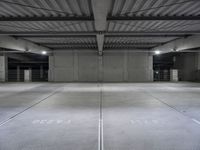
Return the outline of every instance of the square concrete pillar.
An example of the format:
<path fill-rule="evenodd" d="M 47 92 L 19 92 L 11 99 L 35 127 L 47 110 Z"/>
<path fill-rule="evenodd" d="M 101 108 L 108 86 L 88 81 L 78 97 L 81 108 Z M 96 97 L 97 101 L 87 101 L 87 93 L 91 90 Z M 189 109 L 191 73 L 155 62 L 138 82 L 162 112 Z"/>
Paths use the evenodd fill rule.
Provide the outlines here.
<path fill-rule="evenodd" d="M 170 81 L 175 82 L 179 81 L 178 80 L 178 70 L 176 69 L 171 69 L 170 72 Z"/>
<path fill-rule="evenodd" d="M 8 65 L 7 56 L 0 56 L 0 82 L 6 82 L 7 80 Z"/>
<path fill-rule="evenodd" d="M 48 80 L 49 82 L 54 81 L 54 73 L 55 75 L 54 71 L 54 67 L 55 63 L 54 60 L 54 56 L 49 56 L 49 65 L 48 76 Z"/>
<path fill-rule="evenodd" d="M 197 62 L 196 60 L 196 80 L 199 81 L 200 81 L 200 53 L 197 53 L 196 58 Z"/>
<path fill-rule="evenodd" d="M 200 70 L 200 53 L 197 53 L 197 70 Z"/>
<path fill-rule="evenodd" d="M 20 82 L 20 66 L 18 64 L 17 69 L 17 82 Z"/>
<path fill-rule="evenodd" d="M 30 69 L 28 70 L 24 70 L 24 81 L 27 82 L 31 82 L 32 80 L 32 70 Z"/>

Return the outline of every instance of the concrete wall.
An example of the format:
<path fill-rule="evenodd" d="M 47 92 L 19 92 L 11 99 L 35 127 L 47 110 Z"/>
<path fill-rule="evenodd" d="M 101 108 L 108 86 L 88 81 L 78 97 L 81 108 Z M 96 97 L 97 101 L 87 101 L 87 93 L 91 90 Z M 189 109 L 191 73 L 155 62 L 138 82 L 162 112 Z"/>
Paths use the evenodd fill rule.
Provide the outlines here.
<path fill-rule="evenodd" d="M 123 67 L 124 63 L 124 58 L 123 53 L 109 52 L 105 52 L 103 58 L 103 81 L 124 81 L 124 65 Z"/>
<path fill-rule="evenodd" d="M 4 82 L 7 81 L 7 57 L 5 56 L 0 56 L 0 82 Z"/>
<path fill-rule="evenodd" d="M 108 82 L 140 82 L 153 81 L 153 70 L 152 72 L 153 64 L 153 60 L 152 56 L 147 53 L 136 53 L 131 51 L 125 50 L 123 52 L 115 51 L 105 51 L 103 56 L 98 56 L 96 50 L 80 51 L 82 50 L 70 50 L 72 51 L 66 50 L 68 51 L 55 51 L 51 57 L 50 55 L 49 62 L 49 81 L 66 82 L 75 82 L 73 81 L 82 82 L 95 82 L 99 81 Z"/>
<path fill-rule="evenodd" d="M 179 79 L 183 81 L 195 81 L 200 80 L 200 53 L 185 53 L 181 54 L 181 55 L 177 57 L 175 64 L 175 68 L 179 70 Z"/>

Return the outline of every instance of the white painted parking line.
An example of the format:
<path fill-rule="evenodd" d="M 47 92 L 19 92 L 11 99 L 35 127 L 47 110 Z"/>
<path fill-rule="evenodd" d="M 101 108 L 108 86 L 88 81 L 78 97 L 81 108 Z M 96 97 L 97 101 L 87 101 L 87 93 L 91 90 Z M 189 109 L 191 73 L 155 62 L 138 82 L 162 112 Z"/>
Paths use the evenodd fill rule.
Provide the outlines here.
<path fill-rule="evenodd" d="M 192 121 L 193 121 L 199 125 L 200 125 L 200 121 L 197 120 L 193 118 Z"/>
<path fill-rule="evenodd" d="M 101 84 L 99 84 L 100 94 L 100 99 L 99 112 L 100 110 L 99 117 L 99 121 L 98 136 L 98 150 L 103 150 L 104 149 L 103 138 L 103 117 L 102 102 L 103 102 L 102 99 L 102 89 Z"/>
<path fill-rule="evenodd" d="M 19 112 L 16 114 L 7 119 L 7 120 L 0 122 L 0 127 L 4 125 L 12 120 L 23 113 L 32 108 L 46 100 L 50 97 L 56 94 L 62 90 L 60 89 L 64 89 L 63 88 L 62 86 L 61 88 L 59 88 L 52 92 L 46 96 L 42 98 L 42 99 L 28 107 L 20 112 Z"/>

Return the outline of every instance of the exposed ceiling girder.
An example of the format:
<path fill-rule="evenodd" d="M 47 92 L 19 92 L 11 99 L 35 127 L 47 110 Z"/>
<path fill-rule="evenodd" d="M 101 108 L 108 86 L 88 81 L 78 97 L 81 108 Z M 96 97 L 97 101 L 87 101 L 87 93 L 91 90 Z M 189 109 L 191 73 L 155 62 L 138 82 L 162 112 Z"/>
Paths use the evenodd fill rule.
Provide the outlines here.
<path fill-rule="evenodd" d="M 71 21 L 69 22 L 76 21 L 94 21 L 94 20 L 93 16 L 72 16 L 74 17 L 64 16 L 65 17 L 61 16 L 55 17 L 51 16 L 47 17 L 43 16 L 41 17 L 0 17 L 0 22 L 6 22 L 13 21 L 11 22 L 18 21 L 28 22 L 37 21 Z"/>
<path fill-rule="evenodd" d="M 92 6 L 94 17 L 94 22 L 96 31 L 100 32 L 102 31 L 106 31 L 107 27 L 107 19 L 108 9 L 111 3 L 110 2 L 112 1 L 108 0 L 92 0 Z M 103 33 L 99 33 L 96 35 L 97 41 L 98 51 L 99 55 L 102 55 L 103 53 L 104 38 L 104 34 Z"/>
<path fill-rule="evenodd" d="M 152 49 L 153 51 L 158 50 L 164 53 L 171 52 L 177 52 L 190 49 L 199 48 L 200 46 L 200 36 L 190 36 L 190 37 L 178 39 L 167 43 L 161 46 L 156 47 Z"/>
<path fill-rule="evenodd" d="M 174 21 L 178 20 L 176 21 L 186 20 L 190 21 L 191 20 L 200 20 L 200 16 L 111 16 L 106 19 L 109 21 Z"/>
<path fill-rule="evenodd" d="M 38 45 L 26 40 L 18 38 L 16 38 L 8 36 L 0 36 L 0 47 L 3 48 L 15 50 L 27 52 L 36 53 L 42 54 L 40 53 L 43 51 L 51 52 L 51 49 Z"/>
<path fill-rule="evenodd" d="M 11 22 L 18 21 L 28 22 L 33 21 L 71 21 L 94 21 L 96 17 L 96 16 L 59 16 L 53 17 L 55 16 L 44 16 L 40 17 L 0 17 L 0 22 L 4 22 L 13 21 Z M 200 20 L 200 16 L 110 16 L 105 18 L 107 19 L 105 20 L 110 21 L 172 21 L 172 20 L 174 21 L 179 20 L 177 21 L 184 20 Z M 100 13 L 104 15 L 104 13 L 108 14 L 105 12 L 101 11 Z M 95 11 L 98 13 L 99 13 L 98 10 Z M 105 21 L 101 23 L 101 24 L 105 23 Z M 102 26 L 100 25 L 96 24 L 98 25 L 96 26 Z M 97 19 L 101 19 L 100 17 Z M 102 6 L 101 10 L 103 8 Z M 104 9 L 106 9 L 105 7 Z M 102 29 L 101 31 L 103 31 Z"/>
<path fill-rule="evenodd" d="M 200 33 L 200 31 L 164 31 L 149 31 L 133 32 L 135 31 L 127 32 L 126 31 L 112 32 L 108 31 L 108 32 L 72 32 L 65 32 L 61 31 L 55 32 L 36 31 L 26 32 L 16 32 L 10 31 L 8 32 L 4 31 L 0 31 L 0 35 L 11 35 L 21 37 L 43 37 L 50 36 L 48 37 L 54 36 L 58 37 L 58 36 L 62 37 L 70 36 L 68 37 L 79 36 L 94 36 L 98 34 L 102 34 L 102 33 L 106 36 L 128 36 L 126 37 L 133 36 L 131 37 L 138 36 L 174 36 L 183 36 L 194 35 L 199 35 Z"/>
<path fill-rule="evenodd" d="M 46 43 L 39 43 L 43 45 L 47 45 L 51 46 L 52 44 L 52 46 L 57 45 L 86 45 L 85 43 L 57 43 L 53 42 L 50 42 Z M 87 45 L 91 45 L 96 45 L 96 43 L 87 43 Z"/>
<path fill-rule="evenodd" d="M 103 43 L 106 45 L 113 45 L 117 44 L 124 45 L 151 45 L 162 44 L 164 43 L 158 42 L 153 42 L 149 43 L 151 42 L 147 43 L 148 42 L 144 43 L 146 42 L 138 43 L 122 43 L 112 42 L 110 43 Z M 43 45 L 47 45 L 51 46 L 52 44 L 52 46 L 57 45 L 85 45 L 85 43 L 57 43 L 50 42 L 46 43 L 39 43 Z M 96 45 L 96 43 L 89 43 L 86 45 Z"/>

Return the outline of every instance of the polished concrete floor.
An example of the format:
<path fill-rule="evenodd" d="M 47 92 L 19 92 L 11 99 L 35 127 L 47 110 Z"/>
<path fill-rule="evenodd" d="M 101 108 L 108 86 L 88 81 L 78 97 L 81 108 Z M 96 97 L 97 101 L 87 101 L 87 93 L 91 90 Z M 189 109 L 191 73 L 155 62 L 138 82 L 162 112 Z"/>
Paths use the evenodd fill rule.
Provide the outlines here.
<path fill-rule="evenodd" d="M 196 150 L 200 150 L 200 83 L 186 83 L 105 83 L 103 84 L 87 83 L 12 83 L 0 84 L 0 150 L 104 150 Z"/>

